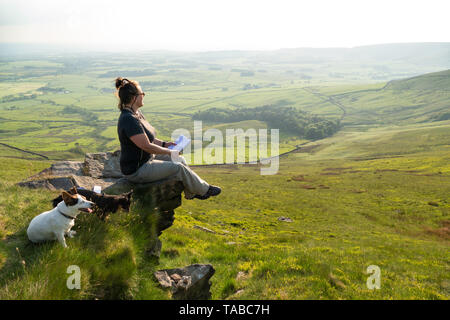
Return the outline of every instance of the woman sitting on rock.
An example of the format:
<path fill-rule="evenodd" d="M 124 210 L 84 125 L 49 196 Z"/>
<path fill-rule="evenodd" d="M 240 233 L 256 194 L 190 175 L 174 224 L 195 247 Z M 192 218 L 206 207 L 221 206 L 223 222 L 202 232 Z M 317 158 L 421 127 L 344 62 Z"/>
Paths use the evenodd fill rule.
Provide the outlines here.
<path fill-rule="evenodd" d="M 146 183 L 166 179 L 175 179 L 183 182 L 185 188 L 184 191 L 186 200 L 196 198 L 204 200 L 212 196 L 218 195 L 221 191 L 220 187 L 210 185 L 198 176 L 187 164 L 183 156 L 179 156 L 179 151 L 166 148 L 176 143 L 172 142 L 167 142 L 157 139 L 155 129 L 146 120 L 139 108 L 143 106 L 143 99 L 145 95 L 138 82 L 119 77 L 116 80 L 117 95 L 120 101 L 118 106 L 121 112 L 118 122 L 118 133 L 121 149 L 120 163 L 121 171 L 128 180 L 135 183 Z"/>

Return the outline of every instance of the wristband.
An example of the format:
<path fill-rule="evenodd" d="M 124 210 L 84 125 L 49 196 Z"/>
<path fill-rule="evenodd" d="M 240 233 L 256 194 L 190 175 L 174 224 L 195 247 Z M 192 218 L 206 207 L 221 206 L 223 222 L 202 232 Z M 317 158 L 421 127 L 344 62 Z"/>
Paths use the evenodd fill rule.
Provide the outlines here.
<path fill-rule="evenodd" d="M 162 143 L 162 147 L 165 147 L 166 142 L 164 140 Z"/>

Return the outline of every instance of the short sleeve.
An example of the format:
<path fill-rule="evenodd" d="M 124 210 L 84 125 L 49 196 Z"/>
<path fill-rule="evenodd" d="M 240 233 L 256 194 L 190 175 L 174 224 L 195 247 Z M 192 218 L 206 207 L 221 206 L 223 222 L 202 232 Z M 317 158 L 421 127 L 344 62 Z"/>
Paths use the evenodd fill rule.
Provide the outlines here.
<path fill-rule="evenodd" d="M 138 120 L 132 116 L 127 116 L 122 119 L 123 123 L 122 122 L 123 127 L 123 131 L 125 135 L 129 138 L 135 135 L 144 133 L 144 131 Z"/>

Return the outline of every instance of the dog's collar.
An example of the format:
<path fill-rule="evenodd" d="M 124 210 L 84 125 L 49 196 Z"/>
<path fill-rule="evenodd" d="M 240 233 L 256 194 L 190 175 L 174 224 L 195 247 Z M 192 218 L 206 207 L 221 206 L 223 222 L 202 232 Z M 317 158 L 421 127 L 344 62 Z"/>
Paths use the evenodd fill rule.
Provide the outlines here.
<path fill-rule="evenodd" d="M 72 220 L 75 220 L 75 217 L 72 217 L 65 214 L 58 209 L 57 210 L 58 212 L 65 217 Z"/>

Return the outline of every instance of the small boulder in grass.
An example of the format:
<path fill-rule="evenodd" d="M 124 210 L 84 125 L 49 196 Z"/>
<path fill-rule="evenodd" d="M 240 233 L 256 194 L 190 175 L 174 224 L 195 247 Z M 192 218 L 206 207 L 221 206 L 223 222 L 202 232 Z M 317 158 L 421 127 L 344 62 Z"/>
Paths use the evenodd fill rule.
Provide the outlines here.
<path fill-rule="evenodd" d="M 292 219 L 291 219 L 287 217 L 282 217 L 284 216 L 280 217 L 279 216 L 278 220 L 284 222 L 293 222 Z"/>
<path fill-rule="evenodd" d="M 155 272 L 155 276 L 157 279 L 160 285 L 164 288 L 172 288 L 174 283 L 174 282 L 165 271 L 157 271 L 159 272 Z"/>
<path fill-rule="evenodd" d="M 172 299 L 183 300 L 187 299 L 200 300 L 205 300 L 211 298 L 210 288 L 211 284 L 210 279 L 215 272 L 214 268 L 208 264 L 195 264 L 182 268 L 159 270 L 154 273 L 155 277 L 163 288 L 170 289 L 172 294 Z"/>
<path fill-rule="evenodd" d="M 201 230 L 206 232 L 215 234 L 216 232 L 212 230 L 205 227 L 200 226 L 196 225 L 194 225 L 194 228 Z"/>

